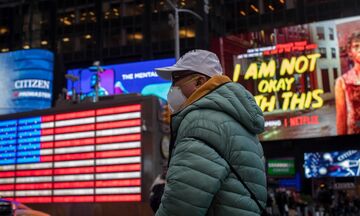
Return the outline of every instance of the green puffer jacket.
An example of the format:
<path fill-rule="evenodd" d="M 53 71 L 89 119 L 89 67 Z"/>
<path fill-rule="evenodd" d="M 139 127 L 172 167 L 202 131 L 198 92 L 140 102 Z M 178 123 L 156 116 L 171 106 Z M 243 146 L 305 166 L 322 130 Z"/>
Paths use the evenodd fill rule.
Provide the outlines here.
<path fill-rule="evenodd" d="M 160 216 L 182 215 L 186 216 L 207 215 L 222 215 L 226 216 L 239 215 L 260 215 L 261 211 L 255 202 L 251 199 L 248 191 L 231 171 L 227 163 L 223 158 L 230 162 L 263 206 L 265 206 L 267 195 L 263 150 L 256 135 L 264 130 L 264 120 L 261 110 L 256 104 L 251 94 L 238 83 L 234 83 L 228 78 L 224 76 L 217 76 L 212 78 L 195 92 L 188 100 L 185 108 L 172 116 L 172 135 L 176 138 L 167 175 L 167 182 L 160 206 L 155 215 Z"/>

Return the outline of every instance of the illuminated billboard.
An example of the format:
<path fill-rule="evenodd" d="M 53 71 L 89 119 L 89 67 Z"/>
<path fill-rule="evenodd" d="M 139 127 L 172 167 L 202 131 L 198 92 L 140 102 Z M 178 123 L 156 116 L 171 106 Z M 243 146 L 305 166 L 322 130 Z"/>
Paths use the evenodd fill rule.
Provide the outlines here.
<path fill-rule="evenodd" d="M 157 76 L 154 68 L 170 66 L 176 63 L 175 58 L 170 58 L 168 59 L 164 59 L 129 63 L 103 66 L 104 72 L 100 74 L 100 84 L 99 95 L 101 96 L 117 94 L 138 93 L 142 95 L 154 95 L 166 100 L 167 93 L 172 83 Z M 68 79 L 67 87 L 70 93 L 73 86 L 78 94 L 79 92 L 82 98 L 94 96 L 95 74 L 86 68 L 87 69 L 76 69 L 68 70 L 68 73 L 79 77 L 79 81 L 73 83 Z"/>
<path fill-rule="evenodd" d="M 253 94 L 257 103 L 264 113 L 265 117 L 265 132 L 259 136 L 261 140 L 273 140 L 330 136 L 360 133 L 360 48 L 360 33 L 356 30 L 360 29 L 360 16 L 343 19 L 339 19 L 287 27 L 229 36 L 221 38 L 218 47 L 213 46 L 225 67 L 226 74 L 230 76 L 234 81 L 242 84 Z"/>
<path fill-rule="evenodd" d="M 294 159 L 287 159 L 283 158 L 285 159 L 271 159 L 267 160 L 267 174 L 270 176 L 279 176 L 283 177 L 290 176 L 295 176 L 295 164 Z"/>
<path fill-rule="evenodd" d="M 331 177 L 349 177 L 360 176 L 360 151 L 356 150 L 350 150 L 346 151 L 321 152 L 304 153 L 304 161 L 305 177 L 308 178 Z"/>
<path fill-rule="evenodd" d="M 29 50 L 22 50 L 4 53 L 0 53 L 0 90 L 2 97 L 0 101 L 0 115 L 18 112 L 23 112 L 38 109 L 48 108 L 51 106 L 52 94 L 53 68 L 53 53 L 47 50 L 35 49 Z"/>
<path fill-rule="evenodd" d="M 139 102 L 134 104 L 69 112 L 65 112 L 0 121 L 0 196 L 26 203 L 79 202 L 141 202 L 142 172 L 141 132 L 142 106 Z"/>

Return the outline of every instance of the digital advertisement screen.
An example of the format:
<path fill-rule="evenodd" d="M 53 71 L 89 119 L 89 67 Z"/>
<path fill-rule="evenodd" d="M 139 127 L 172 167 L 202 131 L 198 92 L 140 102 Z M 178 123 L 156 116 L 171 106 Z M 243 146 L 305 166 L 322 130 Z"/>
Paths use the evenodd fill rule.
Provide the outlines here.
<path fill-rule="evenodd" d="M 331 177 L 349 177 L 360 176 L 360 151 L 356 150 L 350 150 L 346 151 L 321 152 L 313 152 L 304 154 L 304 163 L 305 177 L 308 178 Z"/>
<path fill-rule="evenodd" d="M 11 199 L 24 203 L 81 202 L 136 202 L 141 201 L 141 171 L 142 167 L 141 140 L 141 112 L 142 108 L 140 104 L 127 105 L 73 112 L 58 113 L 50 115 L 38 116 L 0 121 L 0 197 Z"/>
<path fill-rule="evenodd" d="M 360 30 L 360 16 L 319 22 L 235 35 L 222 38 L 223 42 L 223 49 L 219 49 L 219 56 L 226 68 L 226 72 L 234 81 L 242 84 L 253 94 L 257 103 L 264 113 L 266 121 L 265 123 L 266 131 L 260 135 L 261 140 L 272 140 L 289 139 L 356 134 L 360 134 Z M 229 47 L 236 42 L 236 46 Z"/>
<path fill-rule="evenodd" d="M 166 100 L 167 94 L 172 83 L 157 76 L 154 68 L 170 66 L 176 63 L 174 58 L 169 59 L 164 59 L 147 61 L 103 66 L 104 72 L 100 74 L 100 84 L 99 95 L 101 96 L 117 94 L 138 93 L 142 95 L 154 95 Z M 91 97 L 95 94 L 94 89 L 96 78 L 95 73 L 90 71 L 88 68 L 83 69 L 76 69 L 68 70 L 67 73 L 79 77 L 79 81 L 73 83 L 68 79 L 67 87 L 70 94 L 72 88 L 75 88 L 76 92 L 81 94 L 81 98 Z"/>
<path fill-rule="evenodd" d="M 267 160 L 267 166 L 268 164 L 267 170 L 267 174 L 270 176 L 275 176 L 273 177 L 279 176 L 284 177 L 288 176 L 290 177 L 295 175 L 295 166 L 294 159 L 290 159 L 285 158 L 281 159 L 271 159 Z"/>
<path fill-rule="evenodd" d="M 52 52 L 46 50 L 36 49 L 31 49 L 29 50 L 22 50 L 4 53 L 0 53 L 0 91 L 2 97 L 0 101 L 0 115 L 19 112 L 23 112 L 38 109 L 43 109 L 51 107 L 53 78 L 53 65 L 54 57 Z"/>

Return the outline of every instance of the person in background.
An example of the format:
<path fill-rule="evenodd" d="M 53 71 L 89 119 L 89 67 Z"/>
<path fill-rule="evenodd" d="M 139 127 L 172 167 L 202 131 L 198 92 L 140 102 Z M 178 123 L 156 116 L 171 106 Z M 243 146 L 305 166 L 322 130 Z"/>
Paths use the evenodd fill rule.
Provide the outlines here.
<path fill-rule="evenodd" d="M 266 179 L 263 150 L 256 134 L 264 131 L 264 118 L 252 95 L 241 85 L 233 82 L 226 76 L 222 75 L 222 68 L 218 59 L 214 53 L 203 50 L 193 50 L 182 56 L 175 65 L 168 67 L 155 69 L 160 77 L 173 82 L 167 97 L 172 114 L 171 119 L 171 135 L 169 165 L 166 177 L 166 182 L 160 206 L 156 213 L 157 216 L 174 215 L 224 215 L 228 216 L 235 215 L 261 215 L 266 203 L 267 197 Z"/>
<path fill-rule="evenodd" d="M 154 212 L 155 213 L 159 207 L 161 202 L 161 197 L 164 191 L 165 183 L 166 171 L 166 167 L 161 174 L 157 176 L 152 185 L 150 189 L 150 194 L 149 198 L 150 204 L 151 207 Z"/>
<path fill-rule="evenodd" d="M 355 32 L 349 37 L 347 47 L 348 55 L 354 63 L 354 67 L 341 76 L 336 79 L 335 88 L 336 110 L 336 119 L 337 133 L 338 135 L 353 134 L 360 134 L 360 32 Z"/>

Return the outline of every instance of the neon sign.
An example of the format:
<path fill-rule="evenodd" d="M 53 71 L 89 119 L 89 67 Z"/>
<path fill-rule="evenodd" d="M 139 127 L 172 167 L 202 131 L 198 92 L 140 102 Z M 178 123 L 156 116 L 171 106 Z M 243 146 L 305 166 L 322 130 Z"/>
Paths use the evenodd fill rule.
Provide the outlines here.
<path fill-rule="evenodd" d="M 142 168 L 143 164 L 141 136 L 141 118 L 142 104 L 132 104 L 73 112 L 57 113 L 41 116 L 0 121 L 0 196 L 22 202 L 29 203 L 75 202 L 138 202 L 142 200 Z"/>

